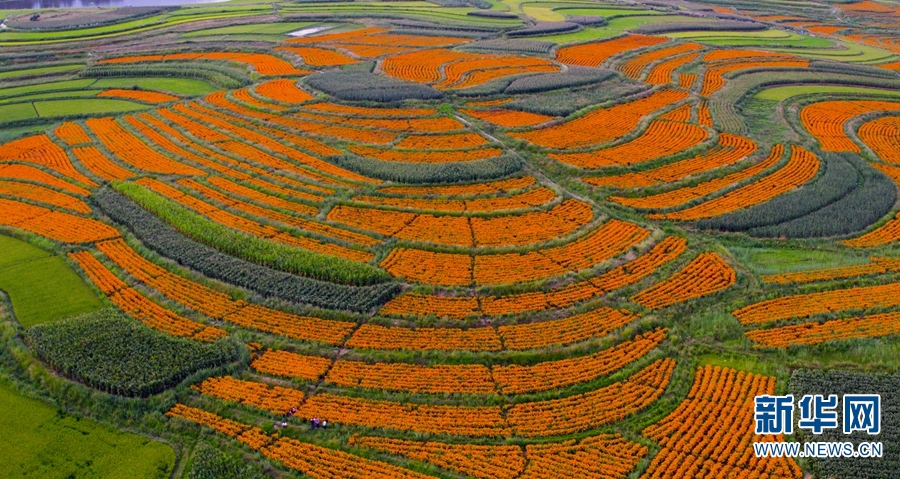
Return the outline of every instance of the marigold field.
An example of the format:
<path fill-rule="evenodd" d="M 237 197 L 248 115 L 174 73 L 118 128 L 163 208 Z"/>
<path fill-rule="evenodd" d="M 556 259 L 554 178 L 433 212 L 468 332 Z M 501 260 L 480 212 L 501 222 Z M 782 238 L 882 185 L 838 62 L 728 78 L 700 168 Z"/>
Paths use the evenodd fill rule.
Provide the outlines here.
<path fill-rule="evenodd" d="M 900 478 L 900 248 L 900 3 L 896 0 L 578 0 L 562 1 L 466 0 L 321 2 L 233 0 L 177 6 L 46 8 L 14 1 L 0 11 L 0 308 L 0 388 L 34 411 L 0 410 L 1 477 L 263 478 L 620 479 L 709 478 Z M 791 434 L 755 435 L 754 397 L 797 392 L 882 394 L 884 457 L 857 461 L 755 456 L 753 443 L 817 442 L 819 437 L 800 427 Z M 39 399 L 74 431 L 109 430 L 103 446 L 58 446 L 56 427 L 22 435 L 20 419 L 36 413 Z M 148 445 L 111 462 L 105 449 L 116 441 Z M 872 437 L 834 434 L 832 439 L 858 442 Z"/>

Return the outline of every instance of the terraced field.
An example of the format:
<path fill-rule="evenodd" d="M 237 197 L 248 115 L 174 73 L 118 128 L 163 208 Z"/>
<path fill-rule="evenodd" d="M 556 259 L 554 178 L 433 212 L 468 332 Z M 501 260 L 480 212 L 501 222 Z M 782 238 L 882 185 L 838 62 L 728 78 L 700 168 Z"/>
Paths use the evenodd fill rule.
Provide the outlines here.
<path fill-rule="evenodd" d="M 830 374 L 888 395 L 896 389 L 900 330 L 900 36 L 900 5 L 891 2 L 679 1 L 596 2 L 494 1 L 267 3 L 233 1 L 205 6 L 7 12 L 0 39 L 0 288 L 6 293 L 0 318 L 0 378 L 13 389 L 56 406 L 66 421 L 94 420 L 132 432 L 155 456 L 131 463 L 133 477 L 491 478 L 821 478 L 864 471 L 864 477 L 898 477 L 896 420 L 885 422 L 886 458 L 854 468 L 825 461 L 754 457 L 753 397 L 816 388 Z M 121 477 L 121 471 L 76 455 L 60 477 Z M 47 471 L 64 467 L 44 453 L 13 457 L 16 471 Z M 800 434 L 766 438 L 775 442 L 810 440 Z"/>

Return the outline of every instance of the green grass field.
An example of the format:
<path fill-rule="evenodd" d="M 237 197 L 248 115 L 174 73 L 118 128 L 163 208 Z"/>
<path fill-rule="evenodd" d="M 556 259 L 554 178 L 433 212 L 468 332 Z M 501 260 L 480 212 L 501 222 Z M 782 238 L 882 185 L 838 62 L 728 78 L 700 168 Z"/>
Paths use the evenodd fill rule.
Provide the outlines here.
<path fill-rule="evenodd" d="M 835 252 L 811 250 L 739 247 L 735 246 L 727 248 L 740 262 L 757 274 L 774 274 L 816 269 L 821 269 L 862 264 L 869 262 L 867 255 L 853 252 Z"/>
<path fill-rule="evenodd" d="M 135 111 L 149 108 L 152 106 L 131 101 L 112 99 L 63 99 L 61 100 L 54 100 L 33 102 L 39 116 L 43 118 L 49 118 L 62 117 L 74 115 L 85 115 L 115 113 Z"/>
<path fill-rule="evenodd" d="M 722 31 L 681 32 L 666 34 L 670 38 L 687 39 L 701 43 L 719 46 L 747 46 L 770 47 L 788 47 L 800 49 L 809 48 L 832 48 L 836 44 L 829 39 L 801 35 L 794 33 L 777 30 L 766 30 L 746 32 Z"/>
<path fill-rule="evenodd" d="M 71 64 L 69 65 L 61 65 L 38 68 L 34 68 L 18 70 L 6 71 L 0 72 L 0 80 L 8 80 L 22 77 L 44 75 L 74 71 L 78 70 L 84 67 L 84 64 Z"/>
<path fill-rule="evenodd" d="M 623 34 L 630 30 L 642 25 L 649 24 L 672 22 L 688 23 L 699 22 L 709 22 L 705 19 L 673 15 L 663 15 L 655 14 L 645 15 L 642 11 L 640 15 L 619 16 L 609 20 L 607 26 L 592 28 L 586 28 L 578 32 L 528 38 L 537 41 L 547 41 L 563 45 L 606 39 Z M 573 15 L 572 11 L 587 15 L 594 15 L 593 10 L 563 10 L 568 15 Z"/>
<path fill-rule="evenodd" d="M 525 14 L 539 21 L 564 21 L 565 16 L 554 11 L 552 7 L 523 5 L 522 9 Z"/>
<path fill-rule="evenodd" d="M 186 96 L 202 96 L 220 89 L 205 80 L 186 78 L 152 77 L 124 77 L 122 78 L 85 79 L 70 80 L 40 84 L 6 88 L 0 88 L 0 103 L 7 103 L 28 100 L 55 98 L 64 98 L 78 96 L 93 96 L 105 89 L 130 89 L 136 87 L 141 89 L 161 91 Z"/>
<path fill-rule="evenodd" d="M 10 128 L 8 127 L 0 128 L 0 142 L 6 142 L 26 135 L 43 131 L 46 127 L 46 125 L 25 125 L 27 126 L 14 127 Z M 2 106 L 0 106 L 0 115 L 2 115 Z"/>
<path fill-rule="evenodd" d="M 68 265 L 64 259 L 17 239 L 0 235 L 0 288 L 10 296 L 14 312 L 20 323 L 25 327 L 51 322 L 103 308 L 103 304 L 89 287 Z"/>
<path fill-rule="evenodd" d="M 0 46 L 47 44 L 69 42 L 75 40 L 92 40 L 145 32 L 162 28 L 200 21 L 269 14 L 272 10 L 270 5 L 261 5 L 247 8 L 228 9 L 224 7 L 216 11 L 207 14 L 196 12 L 178 15 L 172 14 L 161 14 L 117 24 L 72 30 L 67 30 L 48 32 L 5 32 L 0 42 Z"/>
<path fill-rule="evenodd" d="M 0 104 L 9 104 L 26 102 L 30 102 L 36 100 L 59 99 L 66 98 L 77 98 L 94 97 L 101 92 L 98 90 L 73 90 L 71 91 L 57 92 L 39 93 L 0 100 Z"/>
<path fill-rule="evenodd" d="M 174 466 L 175 453 L 168 445 L 134 434 L 122 432 L 90 420 L 63 415 L 45 403 L 22 396 L 5 383 L 0 381 L 0 478 L 5 479 L 75 479 L 119 479 L 124 478 L 145 479 L 168 478 Z"/>
<path fill-rule="evenodd" d="M 799 48 L 774 48 L 773 51 L 784 53 L 789 53 L 809 58 L 861 64 L 878 64 L 896 60 L 898 56 L 891 52 L 882 49 L 850 42 L 835 41 L 836 48 L 823 48 L 819 49 Z"/>
<path fill-rule="evenodd" d="M 0 98 L 7 98 L 24 95 L 45 92 L 84 89 L 92 85 L 97 80 L 93 79 L 77 79 L 75 80 L 69 80 L 43 83 L 14 87 L 0 89 Z"/>
<path fill-rule="evenodd" d="M 605 28 L 585 28 L 578 32 L 555 35 L 535 37 L 531 37 L 526 40 L 541 41 L 547 41 L 562 45 L 580 43 L 610 38 L 621 34 L 620 30 L 614 30 Z"/>
<path fill-rule="evenodd" d="M 248 34 L 271 35 L 281 35 L 310 26 L 315 25 L 317 22 L 281 22 L 279 23 L 257 23 L 199 30 L 194 31 L 183 34 L 182 37 L 214 36 L 223 35 L 241 35 Z"/>
<path fill-rule="evenodd" d="M 108 89 L 113 88 L 130 89 L 136 86 L 142 89 L 159 91 L 171 93 L 178 95 L 195 96 L 205 95 L 222 89 L 215 86 L 206 81 L 198 79 L 182 78 L 156 77 L 128 77 L 126 78 L 106 78 L 100 79 L 91 85 L 91 89 Z"/>
<path fill-rule="evenodd" d="M 2 118 L 4 122 L 10 122 L 37 118 L 37 114 L 31 102 L 27 102 L 25 103 L 19 103 L 8 105 L 0 105 L 0 118 Z"/>
<path fill-rule="evenodd" d="M 108 89 L 131 89 L 135 87 L 142 89 L 161 91 L 183 96 L 202 96 L 219 90 L 219 88 L 204 80 L 187 78 L 151 77 L 124 77 L 125 78 L 78 79 L 7 88 L 0 88 L 0 124 L 39 118 L 56 118 L 70 116 L 118 113 L 134 111 L 149 108 L 150 105 L 119 99 L 93 98 L 102 91 Z"/>
<path fill-rule="evenodd" d="M 661 12 L 646 10 L 635 9 L 615 8 L 595 8 L 585 7 L 583 8 L 566 8 L 558 9 L 557 12 L 568 16 L 602 16 L 606 18 L 610 18 L 620 16 L 626 16 L 639 15 L 643 16 L 652 15 L 665 15 Z"/>
<path fill-rule="evenodd" d="M 833 85 L 796 85 L 792 86 L 783 86 L 766 89 L 756 94 L 755 98 L 763 100 L 776 101 L 782 101 L 795 96 L 809 94 L 836 93 L 846 93 L 900 97 L 900 91 L 871 88 Z"/>

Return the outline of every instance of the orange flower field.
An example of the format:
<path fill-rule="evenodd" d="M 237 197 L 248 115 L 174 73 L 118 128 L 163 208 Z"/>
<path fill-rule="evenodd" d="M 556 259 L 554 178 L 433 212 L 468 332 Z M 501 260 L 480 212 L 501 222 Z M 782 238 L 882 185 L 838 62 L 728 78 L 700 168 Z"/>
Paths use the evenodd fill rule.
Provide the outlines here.
<path fill-rule="evenodd" d="M 52 5 L 11 0 L 0 19 L 0 318 L 0 433 L 13 448 L 0 452 L 1 476 L 178 479 L 288 478 L 339 479 L 892 479 L 900 477 L 897 380 L 900 313 L 900 4 L 893 0 L 537 2 L 439 0 L 427 2 L 225 2 L 212 5 Z M 853 395 L 877 395 L 879 411 L 870 414 Z M 844 457 L 807 454 L 823 447 Z"/>

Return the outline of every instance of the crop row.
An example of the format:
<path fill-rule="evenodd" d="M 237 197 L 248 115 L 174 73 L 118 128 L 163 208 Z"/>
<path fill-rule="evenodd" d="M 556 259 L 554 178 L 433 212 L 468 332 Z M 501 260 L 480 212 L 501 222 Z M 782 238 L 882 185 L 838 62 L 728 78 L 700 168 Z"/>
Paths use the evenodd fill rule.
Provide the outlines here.
<path fill-rule="evenodd" d="M 704 173 L 739 162 L 755 152 L 757 148 L 756 142 L 741 136 L 721 132 L 718 137 L 718 145 L 696 156 L 657 167 L 649 170 L 614 176 L 594 177 L 587 177 L 583 179 L 586 183 L 598 186 L 614 186 L 620 188 L 645 187 L 652 186 L 662 183 L 670 183 L 682 180 L 690 176 Z"/>
<path fill-rule="evenodd" d="M 666 42 L 667 38 L 641 35 L 627 35 L 610 40 L 563 47 L 557 51 L 556 60 L 565 64 L 589 67 L 598 67 L 606 60 L 615 55 L 636 49 L 654 46 Z"/>
<path fill-rule="evenodd" d="M 303 103 L 312 100 L 313 96 L 297 87 L 295 81 L 284 79 L 267 81 L 259 85 L 255 88 L 255 92 L 259 95 L 281 103 L 294 105 Z"/>
<path fill-rule="evenodd" d="M 459 212 L 484 212 L 523 209 L 533 208 L 549 203 L 556 197 L 556 192 L 544 186 L 513 195 L 497 197 L 459 200 L 454 199 L 410 198 L 403 198 L 379 196 L 355 196 L 351 200 L 376 205 L 412 210 Z"/>
<path fill-rule="evenodd" d="M 594 278 L 556 288 L 546 292 L 541 291 L 513 294 L 502 296 L 454 296 L 408 293 L 398 296 L 381 308 L 380 314 L 407 316 L 427 316 L 432 314 L 436 316 L 461 319 L 471 316 L 498 316 L 564 308 L 634 283 L 651 274 L 662 265 L 678 257 L 686 249 L 686 242 L 683 238 L 667 237 L 642 256 Z"/>
<path fill-rule="evenodd" d="M 8 196 L 47 204 L 57 208 L 68 210 L 75 213 L 90 214 L 92 210 L 88 205 L 81 200 L 68 194 L 60 192 L 46 187 L 33 184 L 15 181 L 0 180 L 0 195 Z"/>
<path fill-rule="evenodd" d="M 604 478 L 623 477 L 635 467 L 640 458 L 647 453 L 646 447 L 629 441 L 617 434 L 602 434 L 577 441 L 572 440 L 556 443 L 530 444 L 525 446 L 454 444 L 435 442 L 424 442 L 368 436 L 351 436 L 349 444 L 431 463 L 443 468 L 480 479 L 561 479 L 567 477 L 589 477 Z"/>
<path fill-rule="evenodd" d="M 634 295 L 631 300 L 650 309 L 657 309 L 711 294 L 725 289 L 733 285 L 736 279 L 736 272 L 716 253 L 702 253 L 695 258 L 682 269 L 663 281 Z"/>
<path fill-rule="evenodd" d="M 118 230 L 96 220 L 54 210 L 17 201 L 0 198 L 0 224 L 21 229 L 58 241 L 66 243 L 87 243 L 119 236 Z"/>
<path fill-rule="evenodd" d="M 892 335 L 900 334 L 900 313 L 896 312 L 874 314 L 822 322 L 807 323 L 764 329 L 755 330 L 746 332 L 747 337 L 761 346 L 776 348 L 786 348 L 793 345 L 813 345 L 831 341 L 838 341 L 861 338 L 874 338 Z"/>
<path fill-rule="evenodd" d="M 623 477 L 636 466 L 641 457 L 647 454 L 647 447 L 627 440 L 618 434 L 602 434 L 582 439 L 551 443 L 531 444 L 525 446 L 456 444 L 437 442 L 427 442 L 354 435 L 347 440 L 351 446 L 384 452 L 430 463 L 449 470 L 480 479 L 559 479 L 567 477 Z M 383 479 L 406 478 L 423 479 L 431 477 L 382 462 L 349 454 L 333 449 L 314 445 L 276 435 L 268 436 L 259 429 L 193 407 L 177 404 L 165 415 L 208 427 L 244 443 L 268 457 L 315 479 Z"/>
<path fill-rule="evenodd" d="M 694 61 L 698 58 L 699 53 L 686 53 L 688 54 L 679 55 L 661 62 L 654 66 L 645 79 L 646 83 L 654 85 L 664 85 L 672 82 L 674 71 L 683 66 Z M 687 90 L 691 89 L 695 80 L 696 82 L 696 75 L 683 74 L 679 74 L 678 82 L 680 87 Z"/>
<path fill-rule="evenodd" d="M 646 130 L 638 137 L 628 142 L 608 148 L 590 152 L 561 154 L 553 153 L 548 156 L 552 158 L 572 166 L 583 168 L 595 168 L 619 166 L 630 166 L 655 160 L 663 157 L 680 153 L 698 145 L 708 138 L 708 134 L 706 130 L 697 126 L 686 123 L 667 121 L 653 121 Z"/>
<path fill-rule="evenodd" d="M 17 164 L 5 164 L 0 164 L 0 178 L 18 180 L 36 183 L 62 190 L 72 194 L 84 197 L 90 195 L 90 191 L 63 180 L 41 170 L 29 165 Z"/>
<path fill-rule="evenodd" d="M 293 114 L 293 117 L 326 123 L 340 124 L 349 126 L 410 133 L 448 133 L 463 129 L 463 124 L 452 118 L 444 116 L 433 118 L 364 118 L 352 116 L 334 115 L 302 111 Z"/>
<path fill-rule="evenodd" d="M 655 111 L 687 98 L 688 93 L 668 88 L 663 88 L 646 97 L 607 108 L 596 109 L 584 115 L 561 124 L 523 133 L 513 133 L 509 135 L 541 146 L 560 149 L 578 148 L 599 144 L 616 139 L 635 129 L 643 118 Z"/>
<path fill-rule="evenodd" d="M 438 253 L 422 250 L 403 248 L 394 249 L 380 265 L 393 275 L 415 281 L 440 285 L 495 285 L 531 281 L 591 267 L 624 252 L 649 236 L 650 231 L 630 223 L 617 220 L 611 220 L 585 237 L 565 245 L 525 253 L 487 254 Z"/>
<path fill-rule="evenodd" d="M 100 64 L 114 64 L 144 62 L 187 60 L 193 61 L 200 60 L 224 60 L 247 64 L 253 67 L 260 75 L 271 76 L 304 75 L 312 72 L 293 67 L 290 63 L 268 54 L 252 53 L 211 52 L 209 53 L 184 53 L 164 55 L 150 55 L 123 57 L 101 60 Z"/>
<path fill-rule="evenodd" d="M 73 153 L 81 165 L 98 177 L 108 181 L 115 181 L 126 180 L 135 176 L 134 173 L 120 166 L 112 161 L 103 153 L 97 148 L 93 146 L 72 148 Z"/>
<path fill-rule="evenodd" d="M 647 196 L 630 197 L 610 196 L 608 200 L 628 206 L 644 209 L 659 209 L 676 207 L 724 189 L 734 184 L 748 179 L 776 165 L 784 155 L 784 146 L 779 144 L 774 146 L 766 159 L 736 172 L 719 178 L 715 178 L 692 186 L 688 186 L 665 192 Z"/>
<path fill-rule="evenodd" d="M 185 175 L 203 175 L 202 171 L 169 158 L 152 149 L 129 132 L 113 118 L 87 119 L 86 124 L 100 140 L 106 148 L 124 162 L 141 171 L 164 174 Z"/>
<path fill-rule="evenodd" d="M 554 118 L 545 115 L 515 110 L 500 109 L 492 110 L 478 110 L 468 109 L 462 111 L 468 115 L 483 120 L 502 127 L 512 128 L 535 125 L 548 122 Z"/>
<path fill-rule="evenodd" d="M 698 368 L 689 394 L 676 410 L 659 422 L 646 428 L 643 435 L 659 443 L 661 449 L 651 461 L 643 478 L 675 478 L 766 477 L 774 479 L 803 477 L 801 469 L 791 458 L 756 458 L 751 442 L 783 441 L 782 437 L 754 436 L 754 397 L 774 394 L 775 378 L 707 365 Z"/>
<path fill-rule="evenodd" d="M 569 434 L 591 429 L 620 420 L 645 408 L 661 396 L 667 387 L 675 366 L 675 360 L 661 358 L 624 380 L 596 390 L 564 398 L 522 403 L 510 406 L 505 410 L 496 406 L 465 406 L 420 404 L 358 398 L 326 393 L 321 393 L 308 397 L 297 410 L 295 416 L 303 419 L 320 418 L 342 425 L 392 429 L 403 431 L 476 437 L 502 437 L 514 434 L 526 437 L 539 437 Z M 284 412 L 300 400 L 300 392 L 289 393 L 283 388 L 228 378 L 211 378 L 195 388 L 204 394 L 262 409 L 290 406 Z"/>
<path fill-rule="evenodd" d="M 790 161 L 782 168 L 750 184 L 731 191 L 723 195 L 684 210 L 674 213 L 647 215 L 652 219 L 693 220 L 718 216 L 737 210 L 762 203 L 802 185 L 814 177 L 820 168 L 820 161 L 814 154 L 796 145 L 792 145 Z"/>
<path fill-rule="evenodd" d="M 359 262 L 371 261 L 373 254 L 285 233 L 278 229 L 231 213 L 193 196 L 188 195 L 160 181 L 148 178 L 140 178 L 136 183 L 195 212 L 200 215 L 216 223 L 254 236 L 290 246 Z M 180 185 L 187 187 L 236 209 L 275 220 L 277 213 L 234 199 L 202 185 L 193 180 L 184 179 L 176 182 Z M 293 222 L 288 216 L 284 221 Z M 306 214 L 315 213 L 312 208 Z M 284 219 L 279 214 L 277 219 Z"/>
<path fill-rule="evenodd" d="M 383 187 L 378 191 L 387 194 L 418 196 L 463 196 L 508 193 L 533 186 L 536 182 L 534 176 L 522 176 L 514 178 L 489 182 L 481 182 L 473 184 L 461 185 L 406 186 L 395 186 Z"/>
<path fill-rule="evenodd" d="M 0 161 L 13 161 L 27 163 L 48 168 L 87 187 L 97 187 L 97 184 L 76 170 L 63 149 L 50 140 L 47 136 L 42 134 L 26 137 L 5 143 L 0 145 Z"/>
<path fill-rule="evenodd" d="M 343 387 L 423 393 L 462 394 L 517 394 L 558 389 L 592 380 L 610 374 L 643 357 L 662 342 L 666 335 L 664 330 L 655 330 L 612 347 L 586 356 L 547 361 L 531 365 L 501 365 L 487 366 L 479 364 L 441 365 L 424 366 L 415 364 L 382 362 L 370 363 L 341 359 L 333 363 L 326 358 L 302 355 L 285 351 L 267 351 L 254 360 L 251 367 L 257 371 L 271 375 L 315 381 L 321 378 L 327 383 Z"/>
<path fill-rule="evenodd" d="M 803 318 L 818 314 L 850 310 L 893 307 L 900 306 L 900 283 L 890 283 L 885 285 L 871 286 L 864 286 L 782 297 L 752 304 L 731 313 L 743 324 L 758 324 L 793 318 Z"/>
<path fill-rule="evenodd" d="M 105 213 L 117 222 L 126 226 L 147 246 L 163 256 L 172 259 L 205 275 L 258 293 L 266 297 L 280 298 L 287 301 L 343 310 L 366 311 L 382 303 L 397 293 L 399 286 L 391 283 L 364 287 L 347 286 L 302 277 L 270 268 L 219 252 L 211 247 L 192 241 L 148 211 L 111 189 L 104 189 L 95 194 L 94 198 Z"/>
<path fill-rule="evenodd" d="M 871 257 L 871 262 L 864 264 L 823 269 L 806 270 L 796 272 L 764 275 L 760 278 L 767 283 L 780 284 L 803 283 L 821 281 L 828 281 L 868 275 L 884 274 L 889 271 L 900 271 L 900 262 L 892 258 Z"/>
<path fill-rule="evenodd" d="M 806 130 L 819 141 L 823 151 L 843 151 L 859 153 L 861 149 L 848 136 L 844 129 L 847 122 L 854 117 L 879 111 L 900 111 L 900 103 L 894 103 L 883 101 L 870 101 L 858 100 L 856 101 L 828 101 L 820 102 L 804 107 L 800 112 L 800 118 Z"/>
<path fill-rule="evenodd" d="M 703 78 L 703 83 L 700 96 L 708 97 L 722 88 L 725 84 L 724 75 L 732 72 L 757 68 L 771 69 L 780 68 L 805 68 L 809 67 L 809 61 L 787 57 L 783 59 L 779 57 L 775 57 L 766 61 L 753 61 L 751 60 L 736 62 L 729 61 L 721 65 L 709 65 Z"/>
<path fill-rule="evenodd" d="M 587 224 L 593 219 L 593 211 L 589 204 L 570 198 L 549 210 L 491 217 L 440 216 L 436 215 L 342 205 L 334 207 L 326 217 L 330 221 L 400 239 L 446 245 L 468 246 L 472 247 L 526 245 L 551 240 L 570 233 Z"/>
<path fill-rule="evenodd" d="M 703 48 L 701 45 L 694 43 L 684 43 L 676 45 L 645 52 L 637 55 L 618 65 L 616 69 L 626 76 L 633 79 L 638 79 L 645 68 L 652 63 L 662 60 L 677 57 L 683 54 L 697 51 Z M 652 82 L 648 79 L 648 83 L 655 84 L 668 84 L 671 79 L 671 70 L 669 70 L 669 76 L 665 77 L 665 81 L 656 83 Z"/>
<path fill-rule="evenodd" d="M 306 316 L 295 315 L 233 299 L 228 295 L 169 272 L 141 257 L 122 240 L 98 243 L 98 248 L 120 267 L 139 280 L 169 298 L 209 317 L 227 321 L 241 326 L 281 335 L 295 339 L 322 342 L 328 344 L 339 344 L 353 328 L 354 323 L 327 320 Z"/>
<path fill-rule="evenodd" d="M 139 320 L 151 328 L 176 336 L 186 337 L 200 341 L 213 341 L 222 337 L 227 334 L 224 330 L 198 323 L 183 317 L 151 301 L 137 291 L 125 284 L 88 252 L 84 251 L 76 253 L 70 253 L 69 257 L 76 261 L 92 281 L 114 303 L 122 310 Z"/>
<path fill-rule="evenodd" d="M 91 143 L 92 139 L 87 134 L 79 124 L 72 122 L 65 122 L 53 130 L 56 137 L 62 140 L 69 146 L 74 146 L 86 143 Z"/>
<path fill-rule="evenodd" d="M 291 469 L 301 472 L 315 479 L 371 478 L 376 479 L 426 479 L 430 477 L 382 462 L 363 458 L 336 450 L 274 435 L 270 436 L 257 428 L 222 417 L 206 411 L 177 403 L 166 415 L 172 418 L 177 418 L 209 427 L 225 435 L 236 439 L 246 444 L 253 449 Z"/>

